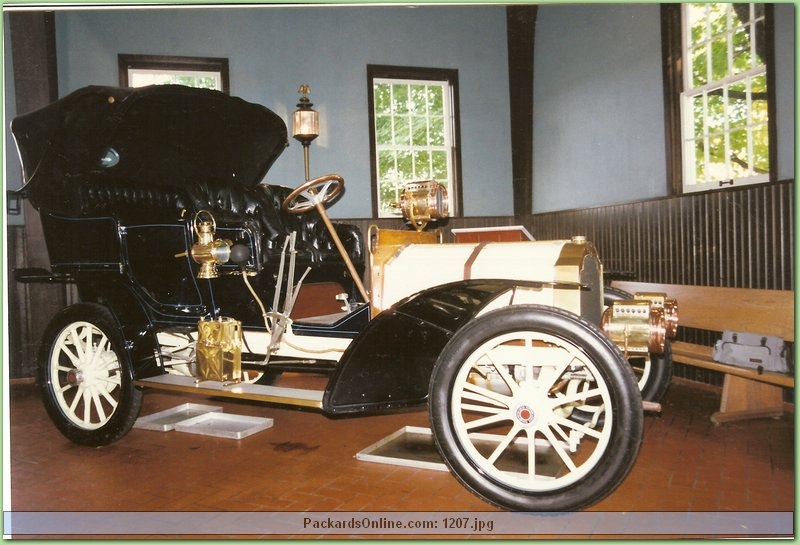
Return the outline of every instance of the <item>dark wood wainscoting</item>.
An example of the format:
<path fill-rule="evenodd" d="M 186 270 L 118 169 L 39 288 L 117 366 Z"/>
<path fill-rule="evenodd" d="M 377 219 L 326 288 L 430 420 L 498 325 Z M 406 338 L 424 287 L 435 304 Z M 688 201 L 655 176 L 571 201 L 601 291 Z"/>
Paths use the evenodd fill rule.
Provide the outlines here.
<path fill-rule="evenodd" d="M 555 239 L 583 234 L 597 246 L 606 271 L 628 273 L 637 281 L 664 283 L 788 290 L 793 290 L 794 266 L 794 181 L 790 180 L 778 183 L 578 210 L 540 214 L 532 216 L 530 230 L 537 239 Z"/>

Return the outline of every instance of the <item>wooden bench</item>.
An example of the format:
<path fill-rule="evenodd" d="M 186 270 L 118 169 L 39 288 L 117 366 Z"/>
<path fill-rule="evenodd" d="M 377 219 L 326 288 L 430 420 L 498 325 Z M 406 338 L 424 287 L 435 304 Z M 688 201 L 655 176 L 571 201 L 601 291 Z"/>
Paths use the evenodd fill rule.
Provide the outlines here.
<path fill-rule="evenodd" d="M 757 333 L 782 337 L 786 342 L 794 342 L 794 291 L 713 287 L 614 281 L 611 285 L 631 293 L 642 292 L 666 292 L 669 297 L 677 300 L 679 326 L 719 332 L 728 330 Z M 732 366 L 712 359 L 712 347 L 680 341 L 672 341 L 672 361 L 725 373 L 720 410 L 712 415 L 711 419 L 715 424 L 752 418 L 777 417 L 784 414 L 783 388 L 794 388 L 794 377 L 784 374 L 764 372 Z"/>

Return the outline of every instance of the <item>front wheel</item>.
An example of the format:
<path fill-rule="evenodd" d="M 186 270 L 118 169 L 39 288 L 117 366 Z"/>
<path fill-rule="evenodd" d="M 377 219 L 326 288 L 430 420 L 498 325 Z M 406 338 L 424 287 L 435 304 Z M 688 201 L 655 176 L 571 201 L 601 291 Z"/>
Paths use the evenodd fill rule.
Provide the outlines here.
<path fill-rule="evenodd" d="M 595 326 L 573 314 L 554 307 L 529 305 L 503 308 L 472 321 L 453 336 L 436 363 L 430 385 L 429 418 L 438 449 L 451 471 L 469 490 L 490 503 L 506 509 L 526 511 L 571 511 L 591 505 L 612 492 L 627 475 L 638 453 L 643 427 L 641 396 L 631 369 L 616 346 Z"/>
<path fill-rule="evenodd" d="M 62 434 L 75 443 L 90 446 L 103 446 L 114 442 L 127 433 L 135 422 L 141 407 L 142 392 L 133 385 L 133 373 L 124 350 L 123 338 L 116 321 L 108 309 L 99 305 L 82 303 L 68 307 L 55 316 L 46 329 L 39 357 L 39 383 L 48 415 Z"/>

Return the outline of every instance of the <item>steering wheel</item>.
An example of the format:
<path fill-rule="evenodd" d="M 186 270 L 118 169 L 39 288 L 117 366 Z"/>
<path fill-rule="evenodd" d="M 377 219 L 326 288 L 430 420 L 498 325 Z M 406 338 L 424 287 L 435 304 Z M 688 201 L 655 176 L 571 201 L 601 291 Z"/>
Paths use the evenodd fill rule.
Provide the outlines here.
<path fill-rule="evenodd" d="M 341 176 L 334 174 L 328 174 L 305 182 L 292 191 L 284 200 L 282 204 L 282 209 L 286 212 L 294 214 L 302 214 L 312 209 L 330 202 L 344 189 L 344 180 Z"/>

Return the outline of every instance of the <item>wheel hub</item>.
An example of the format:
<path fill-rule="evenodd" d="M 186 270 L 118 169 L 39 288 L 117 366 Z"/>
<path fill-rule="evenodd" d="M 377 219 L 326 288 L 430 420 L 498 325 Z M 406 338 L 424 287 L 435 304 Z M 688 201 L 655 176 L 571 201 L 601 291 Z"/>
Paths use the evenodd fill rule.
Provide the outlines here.
<path fill-rule="evenodd" d="M 524 426 L 528 426 L 532 424 L 535 420 L 536 414 L 534 410 L 530 405 L 526 404 L 521 404 L 516 408 L 515 415 L 517 422 Z"/>
<path fill-rule="evenodd" d="M 72 386 L 76 386 L 80 384 L 84 381 L 84 376 L 82 371 L 77 369 L 73 369 L 68 372 L 67 377 L 67 382 Z"/>
<path fill-rule="evenodd" d="M 101 385 L 110 377 L 114 376 L 119 371 L 112 366 L 116 360 L 113 352 L 101 351 L 94 347 L 92 351 L 87 353 L 80 368 L 73 368 L 67 373 L 66 380 L 68 384 L 72 387 L 92 388 L 98 386 L 98 380 Z M 108 387 L 113 388 L 110 382 Z"/>

